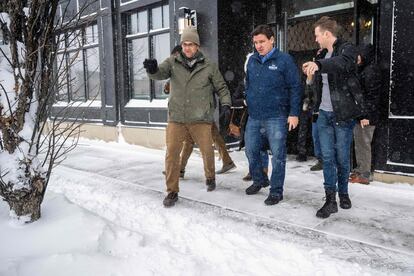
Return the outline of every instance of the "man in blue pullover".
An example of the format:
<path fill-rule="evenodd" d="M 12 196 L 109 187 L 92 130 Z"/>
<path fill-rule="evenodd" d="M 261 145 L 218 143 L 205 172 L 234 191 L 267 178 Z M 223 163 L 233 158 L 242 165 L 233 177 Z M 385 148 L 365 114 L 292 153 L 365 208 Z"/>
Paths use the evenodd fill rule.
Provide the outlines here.
<path fill-rule="evenodd" d="M 267 180 L 263 174 L 260 159 L 260 152 L 264 138 L 268 141 L 272 155 L 272 173 L 270 181 L 270 192 L 268 198 L 264 201 L 266 205 L 274 205 L 283 199 L 283 188 L 285 176 L 286 154 L 286 142 L 287 132 L 297 127 L 302 93 L 298 69 L 290 55 L 280 52 L 274 45 L 274 34 L 270 26 L 260 25 L 251 33 L 256 52 L 248 59 L 246 77 L 246 99 L 249 115 L 245 133 L 246 153 L 249 163 L 249 167 L 253 180 L 253 184 L 245 190 L 247 195 L 256 194 L 263 187 L 268 185 Z"/>

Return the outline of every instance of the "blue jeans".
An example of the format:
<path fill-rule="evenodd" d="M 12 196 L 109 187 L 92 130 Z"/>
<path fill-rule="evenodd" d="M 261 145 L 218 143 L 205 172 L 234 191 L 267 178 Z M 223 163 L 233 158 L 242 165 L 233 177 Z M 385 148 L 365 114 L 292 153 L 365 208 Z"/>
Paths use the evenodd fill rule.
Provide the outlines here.
<path fill-rule="evenodd" d="M 270 194 L 277 195 L 283 195 L 283 188 L 285 176 L 286 158 L 287 117 L 265 119 L 267 120 L 256 120 L 250 117 L 249 118 L 246 127 L 245 139 L 246 149 L 246 153 L 249 163 L 249 170 L 252 176 L 253 181 L 253 185 L 262 186 L 267 181 L 263 173 L 263 169 L 260 152 L 263 147 L 263 142 L 267 140 L 272 154 L 272 173 L 270 181 Z"/>
<path fill-rule="evenodd" d="M 316 123 L 312 123 L 312 137 L 314 148 L 314 156 L 319 159 L 322 159 L 321 147 L 320 144 L 318 130 L 317 123 L 315 122 Z"/>
<path fill-rule="evenodd" d="M 349 120 L 345 122 L 336 122 L 334 112 L 329 112 L 320 110 L 317 122 L 323 161 L 324 187 L 326 191 L 334 192 L 338 191 L 339 194 L 348 194 L 348 181 L 350 170 L 350 153 L 353 134 L 353 129 L 355 125 L 355 120 Z"/>

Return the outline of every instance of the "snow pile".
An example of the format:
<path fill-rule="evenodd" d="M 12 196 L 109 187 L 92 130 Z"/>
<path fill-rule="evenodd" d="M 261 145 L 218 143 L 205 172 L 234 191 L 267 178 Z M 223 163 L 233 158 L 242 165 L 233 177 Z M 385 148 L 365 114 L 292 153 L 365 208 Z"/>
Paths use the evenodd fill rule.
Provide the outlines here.
<path fill-rule="evenodd" d="M 191 208 L 191 206 L 179 206 L 173 209 L 166 209 L 160 206 L 160 195 L 138 190 L 132 186 L 101 182 L 92 178 L 74 181 L 67 180 L 68 175 L 54 176 L 54 191 L 63 193 L 77 205 L 71 204 L 62 195 L 48 193 L 43 210 L 43 217 L 38 223 L 22 226 L 13 224 L 8 220 L 4 205 L 0 204 L 0 275 L 14 276 L 83 275 L 222 275 L 387 275 L 381 272 L 333 259 L 322 254 L 323 250 L 318 248 L 305 248 L 280 239 L 276 233 L 268 232 L 261 228 L 227 219 L 208 209 Z"/>

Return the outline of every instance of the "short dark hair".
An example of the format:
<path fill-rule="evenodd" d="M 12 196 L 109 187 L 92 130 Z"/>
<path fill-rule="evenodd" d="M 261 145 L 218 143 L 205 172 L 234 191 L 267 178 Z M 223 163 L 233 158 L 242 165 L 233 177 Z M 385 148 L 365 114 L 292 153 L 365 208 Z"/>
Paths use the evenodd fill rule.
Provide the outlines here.
<path fill-rule="evenodd" d="M 259 25 L 252 31 L 251 36 L 253 37 L 262 34 L 266 36 L 269 40 L 272 37 L 274 37 L 274 33 L 272 29 L 269 25 Z"/>
<path fill-rule="evenodd" d="M 341 26 L 332 18 L 328 16 L 323 16 L 314 24 L 314 28 L 318 27 L 323 31 L 328 31 L 332 33 L 335 37 L 338 37 L 340 34 Z"/>

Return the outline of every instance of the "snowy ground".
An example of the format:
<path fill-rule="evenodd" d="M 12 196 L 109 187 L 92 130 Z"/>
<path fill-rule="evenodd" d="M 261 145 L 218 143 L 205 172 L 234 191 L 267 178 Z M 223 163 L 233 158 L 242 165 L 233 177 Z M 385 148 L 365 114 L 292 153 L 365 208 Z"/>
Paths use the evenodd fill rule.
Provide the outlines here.
<path fill-rule="evenodd" d="M 234 172 L 217 177 L 218 189 L 210 194 L 205 191 L 201 159 L 195 152 L 189 162 L 185 179 L 180 184 L 180 199 L 174 208 L 168 209 L 161 206 L 165 188 L 162 173 L 164 152 L 135 146 L 84 140 L 63 165 L 56 169 L 45 200 L 41 221 L 28 225 L 21 225 L 9 219 L 6 203 L 0 203 L 0 275 L 8 276 L 89 275 L 270 275 L 414 275 L 414 187 L 406 184 L 390 185 L 374 181 L 370 186 L 352 185 L 351 191 L 354 207 L 350 210 L 341 210 L 326 220 L 317 219 L 314 214 L 323 203 L 322 174 L 308 171 L 312 161 L 300 163 L 289 159 L 287 168 L 285 199 L 278 205 L 269 207 L 262 204 L 268 193 L 266 189 L 253 196 L 245 196 L 244 189 L 250 184 L 240 181 L 248 168 L 243 152 L 230 153 L 238 167 Z"/>

